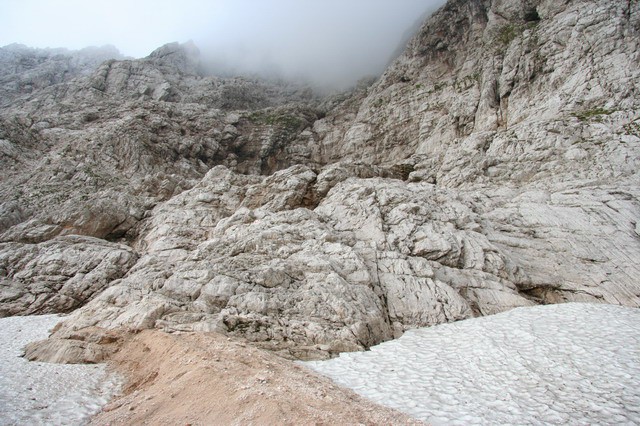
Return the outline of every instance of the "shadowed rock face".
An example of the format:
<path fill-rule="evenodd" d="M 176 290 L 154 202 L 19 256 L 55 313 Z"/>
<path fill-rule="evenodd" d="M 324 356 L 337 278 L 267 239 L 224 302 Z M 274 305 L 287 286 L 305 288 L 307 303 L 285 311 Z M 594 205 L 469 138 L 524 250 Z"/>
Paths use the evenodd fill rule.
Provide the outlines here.
<path fill-rule="evenodd" d="M 200 75 L 195 46 L 167 44 L 143 60 L 105 62 L 85 77 L 41 89 L 0 110 L 0 159 L 3 168 L 0 260 L 4 315 L 77 310 L 56 333 L 62 339 L 85 327 L 185 330 L 214 330 L 242 337 L 291 357 L 324 357 L 339 351 L 361 349 L 400 335 L 408 328 L 497 313 L 518 306 L 569 301 L 600 302 L 639 307 L 640 211 L 640 112 L 638 99 L 640 10 L 638 4 L 614 1 L 476 1 L 451 1 L 425 23 L 401 57 L 370 87 L 360 87 L 348 96 L 319 100 L 303 88 L 243 79 L 222 79 Z M 100 263 L 88 275 L 86 262 Z"/>

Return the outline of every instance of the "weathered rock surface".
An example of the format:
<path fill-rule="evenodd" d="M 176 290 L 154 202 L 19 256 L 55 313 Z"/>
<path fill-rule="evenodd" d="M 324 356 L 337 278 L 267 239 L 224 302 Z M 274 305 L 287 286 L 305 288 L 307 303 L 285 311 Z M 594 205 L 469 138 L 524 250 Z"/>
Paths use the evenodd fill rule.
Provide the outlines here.
<path fill-rule="evenodd" d="M 24 357 L 31 361 L 73 364 L 92 364 L 104 362 L 119 349 L 119 345 L 122 341 L 122 334 L 116 331 L 89 327 L 76 332 L 68 333 L 57 333 L 56 337 L 29 343 L 24 347 Z"/>
<path fill-rule="evenodd" d="M 197 51 L 192 45 L 169 44 L 141 60 L 107 61 L 89 76 L 47 87 L 0 110 L 0 164 L 5 172 L 0 183 L 1 206 L 0 241 L 42 242 L 57 235 L 80 234 L 113 240 L 125 237 L 130 240 L 136 235 L 127 235 L 153 205 L 193 186 L 213 165 L 224 164 L 242 173 L 268 174 L 296 163 L 312 163 L 309 151 L 309 129 L 320 113 L 312 94 L 302 88 L 241 79 L 223 79 L 198 75 Z"/>
<path fill-rule="evenodd" d="M 472 209 L 484 219 L 486 237 L 509 256 L 528 278 L 529 284 L 518 284 L 523 291 L 545 302 L 596 300 L 637 306 L 639 302 L 638 268 L 639 240 L 633 230 L 640 214 L 638 162 L 640 158 L 638 82 L 640 10 L 637 3 L 580 1 L 561 5 L 550 1 L 501 2 L 451 1 L 426 23 L 404 53 L 369 91 L 360 104 L 349 103 L 313 125 L 332 158 L 360 159 L 383 164 L 415 159 L 410 181 L 435 183 L 440 187 L 454 188 L 475 200 Z"/>
<path fill-rule="evenodd" d="M 40 244 L 11 243 L 0 243 L 0 312 L 2 316 L 68 312 L 85 304 L 114 281 L 122 277 L 136 262 L 138 256 L 128 246 L 117 244 L 94 238 L 77 236 L 56 237 Z"/>
<path fill-rule="evenodd" d="M 597 139 L 613 137 L 615 143 L 598 148 L 627 152 L 623 136 L 630 136 L 622 127 L 637 120 L 638 5 L 633 5 L 630 13 L 626 2 L 603 2 L 579 1 L 566 4 L 543 0 L 489 2 L 488 1 L 450 1 L 427 22 L 402 55 L 369 90 L 362 102 L 336 109 L 315 124 L 324 145 L 329 145 L 327 161 L 348 157 L 375 163 L 397 162 L 412 154 L 425 154 L 435 165 L 434 176 L 440 184 L 461 186 L 496 179 L 521 184 L 560 172 L 578 169 L 571 161 L 561 161 L 565 152 Z M 632 171 L 616 157 L 616 170 Z M 594 161 L 592 154 L 571 160 Z M 582 174 L 603 172 L 585 167 Z M 557 160 L 542 170 L 537 169 L 553 160 Z"/>
<path fill-rule="evenodd" d="M 70 51 L 66 49 L 35 49 L 17 44 L 12 44 L 0 48 L 0 106 L 10 105 L 15 99 L 23 95 L 32 93 L 49 86 L 69 81 L 79 76 L 89 74 L 99 65 L 106 60 L 124 58 L 114 46 L 90 47 L 76 51 Z"/>
<path fill-rule="evenodd" d="M 361 349 L 400 335 L 407 328 L 442 323 L 538 303 L 601 302 L 640 307 L 640 175 L 640 69 L 640 6 L 635 2 L 581 0 L 562 4 L 548 0 L 524 1 L 452 0 L 426 22 L 404 53 L 372 87 L 359 87 L 351 96 L 320 101 L 300 88 L 241 79 L 222 79 L 200 76 L 195 46 L 168 44 L 141 61 L 107 61 L 91 75 L 41 90 L 0 110 L 1 212 L 0 229 L 6 314 L 69 310 L 91 301 L 73 313 L 56 334 L 66 339 L 87 327 L 216 331 L 236 335 L 291 357 L 324 357 L 339 351 Z M 63 241 L 92 241 L 90 249 L 106 263 L 98 285 L 72 284 L 74 305 L 57 295 L 34 305 L 37 280 L 26 272 L 55 254 L 69 252 Z M 85 265 L 64 257 L 68 275 L 86 274 Z M 122 268 L 106 268 L 116 252 Z M 46 288 L 56 288 L 58 278 L 45 278 Z"/>
<path fill-rule="evenodd" d="M 68 323 L 75 329 L 90 326 L 215 331 L 241 335 L 261 345 L 297 357 L 319 357 L 325 352 L 360 349 L 399 335 L 408 328 L 436 324 L 543 302 L 588 301 L 639 306 L 636 281 L 626 273 L 636 265 L 630 260 L 639 254 L 635 237 L 611 223 L 631 224 L 624 216 L 638 210 L 638 203 L 603 187 L 587 209 L 571 204 L 577 196 L 570 191 L 539 200 L 540 193 L 515 194 L 508 191 L 494 197 L 439 187 L 425 182 L 408 183 L 397 179 L 341 177 L 322 198 L 317 188 L 326 188 L 325 177 L 350 169 L 339 164 L 327 168 L 317 176 L 308 168 L 297 166 L 251 184 L 255 178 L 237 175 L 220 166 L 211 170 L 200 184 L 154 209 L 140 247 L 146 253 L 130 274 L 78 311 Z M 321 200 L 315 209 L 299 207 L 307 199 Z M 260 193 L 258 200 L 247 195 Z"/>

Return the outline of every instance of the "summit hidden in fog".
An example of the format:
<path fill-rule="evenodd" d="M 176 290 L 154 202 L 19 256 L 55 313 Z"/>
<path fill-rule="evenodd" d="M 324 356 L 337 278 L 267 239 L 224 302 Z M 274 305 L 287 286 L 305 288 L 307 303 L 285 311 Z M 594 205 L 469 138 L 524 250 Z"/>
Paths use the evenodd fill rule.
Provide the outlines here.
<path fill-rule="evenodd" d="M 191 39 L 200 49 L 202 61 L 208 72 L 224 76 L 240 75 L 291 80 L 307 83 L 322 91 L 343 90 L 356 84 L 360 79 L 379 75 L 399 53 L 427 15 L 443 4 L 444 0 L 405 0 L 398 2 L 383 0 L 364 0 L 309 2 L 286 0 L 261 1 L 251 0 L 235 0 L 135 1 L 116 0 L 97 10 L 95 3 L 76 0 L 53 2 L 38 0 L 26 0 L 19 2 L 8 2 L 0 7 L 0 46 L 15 43 L 36 47 L 79 49 L 89 46 L 115 45 L 125 56 L 137 58 L 145 57 L 158 47 L 172 41 L 183 43 Z"/>

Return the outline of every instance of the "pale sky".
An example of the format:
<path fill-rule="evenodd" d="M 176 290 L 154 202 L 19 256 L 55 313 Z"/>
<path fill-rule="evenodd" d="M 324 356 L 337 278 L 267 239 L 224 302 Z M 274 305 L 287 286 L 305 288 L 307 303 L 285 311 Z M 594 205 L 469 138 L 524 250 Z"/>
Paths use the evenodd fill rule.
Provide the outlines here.
<path fill-rule="evenodd" d="M 103 1 L 81 0 L 0 0 L 0 46 L 18 42 L 33 47 L 62 47 L 77 49 L 93 45 L 113 44 L 125 55 L 143 57 L 167 42 L 193 40 L 206 58 L 232 69 L 261 72 L 266 69 L 286 76 L 305 75 L 317 80 L 352 80 L 367 74 L 375 74 L 381 71 L 405 34 L 426 12 L 436 10 L 445 0 L 145 0 L 117 0 Z"/>

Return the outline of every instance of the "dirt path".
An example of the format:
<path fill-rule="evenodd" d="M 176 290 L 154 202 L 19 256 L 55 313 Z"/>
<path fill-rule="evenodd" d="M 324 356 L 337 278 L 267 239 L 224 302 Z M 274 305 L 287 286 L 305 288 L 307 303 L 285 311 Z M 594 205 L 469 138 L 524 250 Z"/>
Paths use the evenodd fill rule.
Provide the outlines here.
<path fill-rule="evenodd" d="M 125 387 L 123 396 L 110 403 L 92 420 L 91 425 L 138 424 L 169 425 L 296 424 L 422 424 L 401 413 L 374 404 L 314 373 L 294 363 L 248 345 L 229 340 L 224 336 L 213 334 L 171 334 L 148 330 L 126 338 L 121 348 L 111 359 L 111 365 L 127 377 L 129 382 Z"/>

